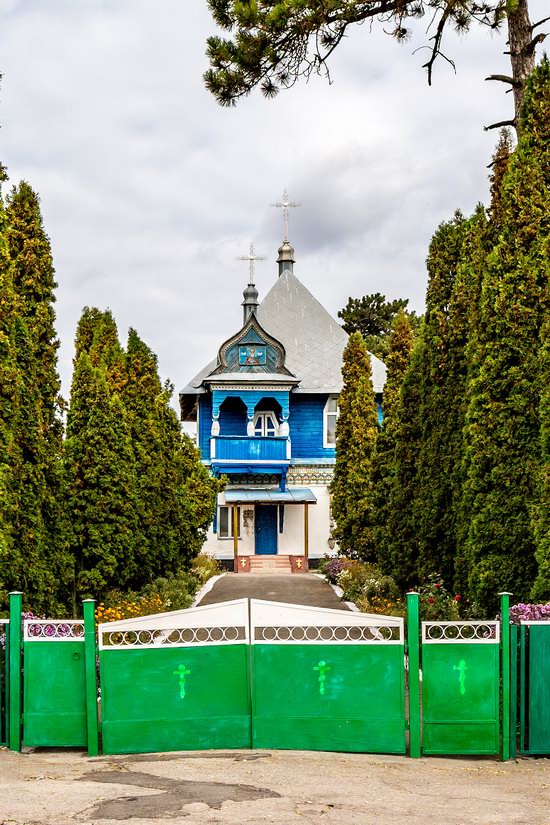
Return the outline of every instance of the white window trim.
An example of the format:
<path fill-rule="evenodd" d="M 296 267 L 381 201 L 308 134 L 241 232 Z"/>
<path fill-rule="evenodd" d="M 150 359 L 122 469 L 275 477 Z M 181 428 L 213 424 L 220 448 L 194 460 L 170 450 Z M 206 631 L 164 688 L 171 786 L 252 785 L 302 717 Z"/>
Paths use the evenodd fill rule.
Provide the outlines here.
<path fill-rule="evenodd" d="M 217 539 L 223 541 L 233 541 L 233 510 L 234 506 L 237 506 L 238 514 L 238 540 L 241 541 L 241 520 L 242 516 L 241 507 L 238 505 L 219 505 L 218 509 L 217 532 Z M 228 535 L 221 536 L 221 509 L 228 509 Z"/>
<path fill-rule="evenodd" d="M 277 437 L 279 433 L 279 424 L 276 413 L 271 410 L 262 410 L 255 413 L 253 423 L 254 428 L 254 432 L 255 432 L 259 418 L 268 415 L 272 416 L 272 418 L 275 424 L 275 431 L 273 436 L 261 436 L 264 437 Z"/>
<path fill-rule="evenodd" d="M 324 409 L 323 414 L 323 448 L 336 448 L 336 437 L 333 443 L 328 442 L 328 416 L 335 416 L 336 420 L 337 420 L 339 413 L 338 405 L 336 412 L 329 412 L 328 408 L 330 401 L 334 399 L 338 400 L 338 395 L 330 395 L 327 399 Z"/>

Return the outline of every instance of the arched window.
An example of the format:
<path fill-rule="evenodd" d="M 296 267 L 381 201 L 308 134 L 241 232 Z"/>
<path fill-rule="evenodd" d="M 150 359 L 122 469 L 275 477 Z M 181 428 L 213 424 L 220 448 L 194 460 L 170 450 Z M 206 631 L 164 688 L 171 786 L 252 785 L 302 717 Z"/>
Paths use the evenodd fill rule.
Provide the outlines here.
<path fill-rule="evenodd" d="M 325 448 L 334 447 L 336 443 L 336 423 L 338 415 L 338 397 L 334 395 L 328 397 L 324 410 L 323 443 Z"/>
<path fill-rule="evenodd" d="M 273 437 L 277 435 L 278 429 L 278 425 L 274 412 L 263 411 L 255 413 L 254 422 L 254 435 L 261 437 Z"/>

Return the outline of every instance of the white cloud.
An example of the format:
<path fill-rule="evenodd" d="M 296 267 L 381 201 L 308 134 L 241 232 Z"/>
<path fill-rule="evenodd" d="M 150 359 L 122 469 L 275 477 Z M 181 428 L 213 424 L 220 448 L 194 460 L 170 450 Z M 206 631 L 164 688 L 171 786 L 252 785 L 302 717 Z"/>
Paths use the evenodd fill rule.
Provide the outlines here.
<path fill-rule="evenodd" d="M 257 286 L 264 295 L 276 276 L 275 258 L 282 235 L 281 215 L 269 206 L 285 188 L 303 205 L 291 215 L 291 237 L 296 249 L 298 275 L 335 316 L 350 296 L 379 290 L 391 297 L 408 297 L 417 310 L 423 306 L 426 246 L 435 227 L 458 207 L 469 213 L 487 195 L 486 168 L 497 136 L 481 127 L 510 114 L 511 101 L 499 85 L 484 83 L 483 78 L 506 67 L 504 40 L 475 29 L 462 41 L 449 35 L 448 48 L 457 63 L 457 75 L 443 62 L 437 67 L 433 87 L 428 89 L 421 65 L 425 55 L 411 52 L 427 40 L 421 24 L 412 43 L 399 47 L 378 29 L 356 28 L 333 56 L 331 85 L 317 76 L 268 102 L 255 93 L 232 109 L 221 109 L 203 87 L 205 39 L 215 29 L 203 0 L 0 0 L 0 70 L 4 73 L 0 104 L 0 155 L 14 182 L 23 177 L 40 193 L 46 227 L 52 241 L 59 284 L 57 309 L 64 390 L 68 392 L 75 325 L 84 304 L 112 308 L 124 339 L 128 327 L 134 325 L 158 355 L 161 372 L 180 387 L 214 355 L 218 346 L 239 325 L 247 267 L 234 259 L 254 240 L 258 251 L 270 259 L 257 267 Z M 544 0 L 532 0 L 532 19 L 543 17 Z"/>

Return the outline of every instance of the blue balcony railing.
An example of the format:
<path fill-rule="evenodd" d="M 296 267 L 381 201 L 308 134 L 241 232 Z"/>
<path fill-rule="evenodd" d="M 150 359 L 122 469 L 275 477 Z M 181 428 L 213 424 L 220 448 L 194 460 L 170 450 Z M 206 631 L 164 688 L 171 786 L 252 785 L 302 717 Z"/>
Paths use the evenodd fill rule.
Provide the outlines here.
<path fill-rule="evenodd" d="M 211 460 L 216 462 L 247 463 L 253 462 L 278 463 L 288 463 L 290 456 L 287 452 L 288 439 L 284 437 L 256 437 L 234 436 L 216 436 L 211 438 Z"/>

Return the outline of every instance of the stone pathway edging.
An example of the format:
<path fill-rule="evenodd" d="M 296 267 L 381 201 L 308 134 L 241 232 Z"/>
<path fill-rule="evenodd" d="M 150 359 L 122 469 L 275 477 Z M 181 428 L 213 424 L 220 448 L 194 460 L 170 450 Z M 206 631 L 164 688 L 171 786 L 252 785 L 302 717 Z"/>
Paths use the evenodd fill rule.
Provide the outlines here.
<path fill-rule="evenodd" d="M 216 582 L 222 578 L 227 575 L 227 571 L 226 571 L 219 574 L 208 579 L 202 587 L 196 593 L 190 607 L 196 607 L 204 596 L 211 590 Z"/>
<path fill-rule="evenodd" d="M 313 574 L 319 578 L 320 578 L 331 586 L 335 593 L 340 599 L 344 601 L 349 610 L 353 612 L 361 612 L 355 603 L 348 601 L 343 600 L 344 590 L 337 585 L 336 585 L 328 581 L 324 575 L 317 573 Z"/>

